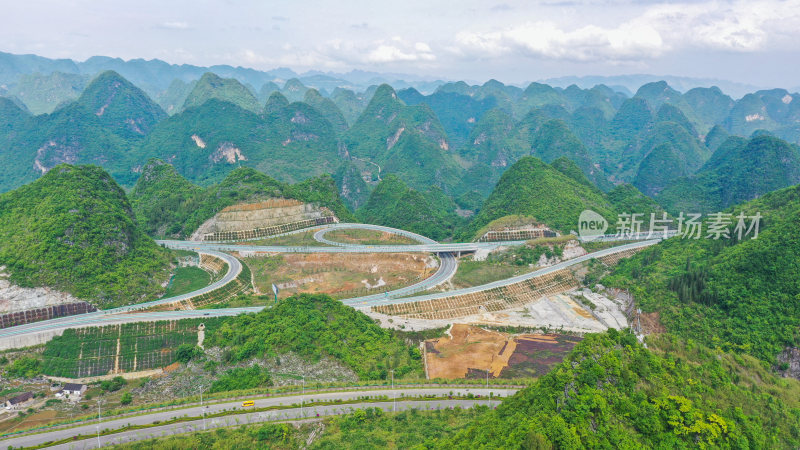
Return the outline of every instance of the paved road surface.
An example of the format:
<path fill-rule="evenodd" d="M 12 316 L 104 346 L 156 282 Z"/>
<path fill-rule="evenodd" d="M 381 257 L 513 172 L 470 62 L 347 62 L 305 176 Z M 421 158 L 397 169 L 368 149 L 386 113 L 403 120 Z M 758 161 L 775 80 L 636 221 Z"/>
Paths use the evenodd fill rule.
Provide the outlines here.
<path fill-rule="evenodd" d="M 456 258 L 451 252 L 439 253 L 440 263 L 438 270 L 431 276 L 412 285 L 383 293 L 374 294 L 366 296 L 343 300 L 344 304 L 351 305 L 365 302 L 390 299 L 409 295 L 432 288 L 450 279 L 456 272 L 458 267 Z M 323 236 L 332 230 L 341 229 L 359 229 L 379 231 L 397 234 L 425 244 L 436 244 L 436 241 L 421 235 L 407 231 L 377 225 L 341 223 L 329 225 L 317 231 L 313 236 L 315 240 L 334 246 L 345 247 L 363 247 L 357 244 L 336 242 L 327 239 Z"/>
<path fill-rule="evenodd" d="M 365 402 L 339 406 L 320 406 L 313 409 L 308 409 L 305 414 L 301 416 L 298 409 L 286 410 L 279 412 L 272 412 L 252 413 L 236 419 L 230 417 L 224 418 L 207 419 L 205 423 L 201 420 L 188 421 L 180 424 L 162 426 L 141 430 L 128 431 L 106 436 L 100 436 L 100 443 L 101 447 L 151 439 L 159 439 L 163 437 L 213 429 L 265 422 L 284 422 L 297 420 L 307 422 L 320 420 L 321 417 L 349 413 L 351 409 L 379 408 L 385 411 L 403 411 L 412 409 L 423 410 L 435 410 L 459 408 L 466 409 L 472 408 L 478 405 L 496 407 L 500 401 L 485 399 L 455 399 L 436 401 L 400 401 L 394 406 L 390 403 L 383 402 L 377 403 Z M 76 442 L 47 447 L 62 450 L 78 450 L 98 448 L 96 437 Z"/>
<path fill-rule="evenodd" d="M 414 297 L 407 297 L 412 293 L 427 289 L 449 278 L 456 270 L 456 261 L 447 249 L 456 248 L 492 248 L 502 245 L 518 245 L 525 241 L 515 241 L 488 243 L 399 245 L 375 246 L 345 245 L 326 247 L 249 246 L 245 245 L 205 243 L 186 241 L 158 241 L 170 247 L 193 250 L 214 255 L 229 263 L 229 271 L 222 280 L 194 292 L 175 297 L 119 308 L 112 310 L 54 319 L 0 330 L 0 349 L 7 349 L 41 342 L 25 343 L 28 336 L 41 334 L 43 341 L 67 328 L 104 325 L 129 322 L 163 320 L 212 316 L 226 316 L 257 311 L 263 308 L 231 308 L 195 311 L 176 311 L 165 313 L 151 313 L 119 314 L 159 304 L 172 302 L 214 290 L 235 278 L 241 270 L 241 263 L 235 258 L 219 251 L 266 251 L 289 252 L 323 251 L 338 252 L 354 250 L 360 252 L 384 251 L 388 252 L 419 251 L 439 253 L 442 263 L 438 272 L 420 283 L 390 292 L 352 299 L 344 299 L 343 303 L 360 308 L 397 303 L 404 303 L 441 298 L 490 289 L 515 283 L 552 272 L 587 260 L 657 243 L 661 239 L 654 239 L 609 248 L 526 274 L 470 288 Z M 392 230 L 386 227 L 361 224 L 333 224 L 324 228 L 352 228 Z M 413 233 L 397 230 L 399 234 L 411 237 Z M 613 236 L 606 236 L 604 240 L 621 239 Z M 420 236 L 424 241 L 429 239 Z"/>
<path fill-rule="evenodd" d="M 470 387 L 456 388 L 451 387 L 411 389 L 405 387 L 394 390 L 387 389 L 341 392 L 311 393 L 306 395 L 278 396 L 254 399 L 255 408 L 297 404 L 313 401 L 347 400 L 358 400 L 366 396 L 373 398 L 384 396 L 397 399 L 397 406 L 414 407 L 445 407 L 475 404 L 468 400 L 446 399 L 418 402 L 412 400 L 404 401 L 402 395 L 410 396 L 428 395 L 443 396 L 472 394 L 486 399 L 491 393 L 494 397 L 506 397 L 515 394 L 518 389 Z M 253 421 L 283 420 L 320 415 L 341 414 L 349 412 L 351 408 L 362 408 L 373 403 L 366 399 L 363 403 L 350 405 L 313 406 L 248 414 Z M 100 424 L 101 429 L 114 429 L 129 425 L 149 425 L 156 421 L 164 422 L 176 417 L 187 416 L 202 416 L 203 410 L 200 405 L 176 410 L 158 411 L 144 415 L 123 417 L 104 421 Z M 14 437 L 0 441 L 0 445 L 17 447 L 38 445 L 71 436 L 97 433 L 97 423 L 89 423 L 72 428 L 56 430 L 48 432 Z M 164 432 L 175 434 L 190 431 L 187 427 L 192 426 L 194 430 L 202 429 L 202 419 L 192 422 L 173 424 L 150 429 L 138 430 L 117 435 L 101 436 L 101 443 L 109 443 L 121 437 L 127 438 L 136 437 L 146 438 L 151 434 L 159 436 Z M 242 408 L 242 400 L 205 405 L 206 414 L 235 409 L 244 411 L 248 408 Z M 235 425 L 237 417 L 242 424 L 248 422 L 248 417 L 244 415 L 223 416 L 214 422 L 206 418 L 207 426 L 213 423 L 217 426 Z M 97 444 L 96 438 L 67 444 L 58 448 L 95 448 Z M 392 408 L 393 402 L 381 403 L 373 405 Z"/>
<path fill-rule="evenodd" d="M 650 246 L 661 241 L 657 239 L 648 241 L 630 243 L 594 252 L 578 257 L 564 261 L 555 265 L 524 274 L 501 280 L 473 287 L 413 297 L 376 299 L 358 303 L 348 303 L 352 306 L 362 308 L 380 305 L 406 303 L 443 298 L 477 292 L 518 283 L 522 281 L 544 275 L 593 259 L 611 255 L 633 249 Z"/>
<path fill-rule="evenodd" d="M 358 229 L 378 231 L 390 233 L 406 237 L 421 243 L 428 244 L 438 244 L 435 240 L 429 238 L 409 231 L 383 226 L 367 224 L 342 223 L 330 224 L 319 230 L 313 235 L 315 240 L 334 246 L 351 246 L 356 244 L 343 243 L 329 240 L 324 237 L 325 234 L 336 229 Z"/>

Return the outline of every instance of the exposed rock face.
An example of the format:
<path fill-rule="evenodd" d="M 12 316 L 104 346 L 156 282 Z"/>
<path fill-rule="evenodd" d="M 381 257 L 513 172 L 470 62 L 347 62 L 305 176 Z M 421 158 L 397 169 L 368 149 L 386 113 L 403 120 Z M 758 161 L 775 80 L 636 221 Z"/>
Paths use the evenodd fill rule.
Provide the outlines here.
<path fill-rule="evenodd" d="M 209 156 L 209 160 L 215 163 L 223 160 L 230 164 L 234 164 L 239 161 L 246 161 L 247 159 L 242 153 L 240 149 L 236 147 L 230 142 L 225 142 L 220 144 L 216 151 Z M 202 149 L 205 145 L 205 144 L 203 143 Z"/>
<path fill-rule="evenodd" d="M 777 371 L 785 377 L 789 377 L 797 379 L 800 379 L 800 349 L 793 347 L 788 347 L 777 357 L 778 363 Z"/>
<path fill-rule="evenodd" d="M 57 291 L 47 287 L 27 288 L 17 286 L 10 283 L 6 278 L 7 275 L 3 272 L 4 266 L 0 266 L 0 313 L 6 313 L 70 303 L 82 302 L 83 301 L 67 293 Z"/>
<path fill-rule="evenodd" d="M 64 163 L 73 164 L 77 162 L 79 153 L 81 149 L 79 145 L 70 144 L 64 136 L 58 140 L 50 140 L 40 147 L 37 151 L 33 166 L 36 171 L 42 174 L 46 173 L 51 168 L 59 164 Z"/>
<path fill-rule="evenodd" d="M 564 261 L 585 255 L 587 252 L 580 244 L 577 240 L 570 240 L 565 246 L 561 257 L 555 256 L 551 258 L 547 258 L 543 253 L 538 262 L 538 266 L 543 267 L 551 266 L 560 262 Z"/>

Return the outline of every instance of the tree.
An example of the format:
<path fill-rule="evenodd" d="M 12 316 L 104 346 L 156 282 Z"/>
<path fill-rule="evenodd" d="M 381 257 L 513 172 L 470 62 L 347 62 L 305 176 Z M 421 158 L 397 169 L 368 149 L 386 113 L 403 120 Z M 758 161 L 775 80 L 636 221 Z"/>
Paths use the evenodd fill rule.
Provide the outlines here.
<path fill-rule="evenodd" d="M 198 347 L 199 346 L 188 344 L 181 344 L 178 348 L 175 355 L 176 360 L 183 363 L 187 363 L 191 360 L 200 356 L 203 355 L 203 350 Z"/>
<path fill-rule="evenodd" d="M 7 370 L 7 375 L 11 377 L 20 378 L 32 378 L 39 374 L 41 370 L 41 361 L 32 357 L 24 356 L 13 361 L 13 362 Z"/>

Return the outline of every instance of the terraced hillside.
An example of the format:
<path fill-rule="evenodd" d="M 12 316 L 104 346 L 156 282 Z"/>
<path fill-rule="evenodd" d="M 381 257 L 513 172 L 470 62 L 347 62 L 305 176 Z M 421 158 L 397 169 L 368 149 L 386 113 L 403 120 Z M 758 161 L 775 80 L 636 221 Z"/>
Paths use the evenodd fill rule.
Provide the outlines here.
<path fill-rule="evenodd" d="M 220 319 L 188 319 L 190 320 L 134 323 L 112 326 L 75 329 L 66 330 L 62 336 L 57 336 L 47 343 L 43 355 L 42 372 L 47 375 L 60 377 L 79 378 L 150 370 L 165 367 L 176 361 L 176 353 L 179 346 L 187 344 L 193 346 L 198 343 L 198 327 L 202 322 L 206 332 L 210 333 L 220 325 Z"/>

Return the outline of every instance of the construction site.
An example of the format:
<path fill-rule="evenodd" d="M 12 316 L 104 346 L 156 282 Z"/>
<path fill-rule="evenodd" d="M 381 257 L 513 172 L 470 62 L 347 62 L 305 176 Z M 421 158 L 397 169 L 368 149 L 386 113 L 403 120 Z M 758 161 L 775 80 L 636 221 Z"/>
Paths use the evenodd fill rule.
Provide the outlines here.
<path fill-rule="evenodd" d="M 173 363 L 177 346 L 198 342 L 198 322 L 175 322 L 183 318 L 198 317 L 197 309 L 208 324 L 218 317 L 254 311 L 300 293 L 326 294 L 368 315 L 383 327 L 406 331 L 448 329 L 446 336 L 425 342 L 422 348 L 427 378 L 532 377 L 545 372 L 578 342 L 582 334 L 627 327 L 632 314 L 630 296 L 586 286 L 583 280 L 589 270 L 605 270 L 647 245 L 613 244 L 589 254 L 573 236 L 556 236 L 547 228 L 520 217 L 484 231 L 473 243 L 443 244 L 410 232 L 368 224 L 341 224 L 328 209 L 288 199 L 272 199 L 267 201 L 229 206 L 201 225 L 189 241 L 159 241 L 163 245 L 190 253 L 179 260 L 179 266 L 195 266 L 208 274 L 209 285 L 180 295 L 118 309 L 129 317 L 115 317 L 115 325 L 103 327 L 103 314 L 87 303 L 75 303 L 10 313 L 0 317 L 0 328 L 79 314 L 90 315 L 75 328 L 68 322 L 31 336 L 31 341 L 40 344 L 56 337 L 48 347 L 46 374 L 68 378 L 87 378 L 158 371 Z M 169 322 L 146 322 L 136 312 L 177 313 Z M 229 303 L 236 298 L 247 298 L 246 308 L 237 309 Z M 495 330 L 522 330 L 513 334 Z"/>

